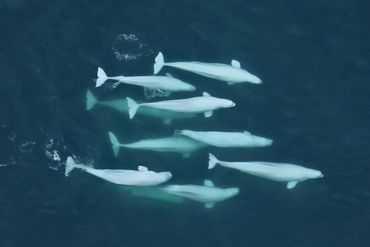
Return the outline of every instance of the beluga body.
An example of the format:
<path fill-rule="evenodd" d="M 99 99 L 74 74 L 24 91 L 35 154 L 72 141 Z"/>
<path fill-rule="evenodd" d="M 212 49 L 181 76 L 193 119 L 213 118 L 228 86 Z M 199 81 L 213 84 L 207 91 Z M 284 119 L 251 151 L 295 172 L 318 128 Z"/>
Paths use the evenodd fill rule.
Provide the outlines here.
<path fill-rule="evenodd" d="M 155 186 L 163 183 L 167 181 L 172 178 L 172 174 L 169 172 L 159 172 L 149 171 L 147 167 L 143 166 L 138 166 L 138 170 L 107 169 L 96 169 L 92 167 L 85 165 L 81 164 L 77 164 L 72 157 L 68 157 L 65 164 L 65 176 L 68 176 L 73 169 L 77 168 L 82 170 L 90 174 L 112 183 L 120 185 L 143 186 Z"/>
<path fill-rule="evenodd" d="M 267 138 L 254 135 L 247 131 L 241 132 L 231 132 L 209 131 L 203 131 L 183 130 L 179 130 L 175 132 L 178 135 L 182 135 L 207 144 L 213 146 L 225 148 L 232 147 L 259 147 L 270 146 L 273 142 L 273 140 Z"/>
<path fill-rule="evenodd" d="M 247 82 L 255 84 L 261 84 L 262 80 L 256 76 L 252 74 L 246 70 L 241 68 L 240 62 L 234 59 L 232 60 L 230 66 L 229 64 L 213 63 L 207 63 L 194 61 L 184 62 L 165 62 L 163 55 L 160 51 L 155 59 L 154 70 L 154 74 L 156 74 L 161 70 L 163 66 L 167 66 L 191 72 L 207 77 L 227 82 L 231 85 L 234 84 Z"/>
<path fill-rule="evenodd" d="M 126 148 L 142 150 L 146 150 L 160 152 L 166 152 L 179 153 L 186 157 L 190 156 L 190 154 L 196 150 L 206 146 L 205 144 L 199 142 L 192 139 L 186 137 L 176 136 L 167 137 L 154 139 L 146 139 L 131 143 L 125 144 L 120 143 L 115 135 L 111 132 L 109 132 L 109 138 L 112 145 L 114 155 L 117 156 L 119 152 L 120 148 Z"/>
<path fill-rule="evenodd" d="M 283 163 L 276 163 L 259 161 L 243 162 L 233 162 L 221 161 L 216 158 L 213 154 L 209 154 L 209 161 L 208 168 L 211 169 L 215 167 L 218 164 L 222 166 L 234 169 L 256 176 L 264 178 L 275 181 L 287 183 L 287 188 L 290 189 L 294 188 L 298 183 L 310 179 L 322 178 L 324 176 L 320 171 L 313 169 L 293 164 Z"/>
<path fill-rule="evenodd" d="M 167 193 L 183 197 L 192 200 L 204 203 L 206 208 L 212 208 L 215 203 L 223 201 L 237 195 L 239 192 L 239 188 L 218 188 L 214 186 L 213 182 L 209 180 L 205 180 L 203 186 L 199 185 L 190 185 L 192 184 L 184 185 L 170 185 L 160 188 Z"/>
<path fill-rule="evenodd" d="M 176 78 L 169 74 L 166 76 L 129 76 L 131 77 L 125 76 L 115 76 L 111 77 L 107 75 L 103 69 L 99 67 L 97 73 L 96 87 L 100 87 L 108 80 L 114 80 L 117 82 L 113 84 L 113 88 L 121 84 L 127 84 L 139 86 L 149 89 L 161 90 L 162 91 L 169 95 L 171 92 L 186 91 L 192 91 L 196 90 L 196 87 L 188 83 L 182 81 Z"/>
<path fill-rule="evenodd" d="M 187 113 L 204 113 L 204 117 L 210 117 L 213 115 L 213 111 L 222 108 L 228 108 L 236 106 L 233 101 L 226 99 L 214 97 L 206 92 L 204 92 L 202 96 L 194 97 L 185 99 L 169 100 L 160 101 L 148 103 L 144 103 L 138 104 L 132 99 L 128 97 L 127 98 L 130 120 L 134 117 L 139 107 L 146 107 L 165 110 L 174 112 Z"/>

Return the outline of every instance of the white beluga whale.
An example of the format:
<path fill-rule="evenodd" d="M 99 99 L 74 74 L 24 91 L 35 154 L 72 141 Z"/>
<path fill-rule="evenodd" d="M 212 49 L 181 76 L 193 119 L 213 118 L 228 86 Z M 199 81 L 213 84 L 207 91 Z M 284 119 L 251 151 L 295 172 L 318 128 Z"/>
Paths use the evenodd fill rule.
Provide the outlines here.
<path fill-rule="evenodd" d="M 148 103 L 144 103 L 138 104 L 132 98 L 127 97 L 127 101 L 129 110 L 129 116 L 131 120 L 134 117 L 138 108 L 145 106 L 147 107 L 182 113 L 204 113 L 204 117 L 210 117 L 213 115 L 213 111 L 222 108 L 228 108 L 236 106 L 233 101 L 226 99 L 214 97 L 209 94 L 204 92 L 202 96 L 194 97 L 185 99 L 169 100 L 160 101 Z"/>
<path fill-rule="evenodd" d="M 287 182 L 287 188 L 290 189 L 294 188 L 298 183 L 310 179 L 322 178 L 324 176 L 320 171 L 293 164 L 281 163 L 264 162 L 260 161 L 242 162 L 233 162 L 221 161 L 216 158 L 213 154 L 209 154 L 209 161 L 208 168 L 211 169 L 215 167 L 218 164 L 222 166 L 238 170 L 249 174 L 279 182 Z"/>
<path fill-rule="evenodd" d="M 214 63 L 208 63 L 192 61 L 188 62 L 165 62 L 163 55 L 160 51 L 155 59 L 154 70 L 154 74 L 156 74 L 161 70 L 163 66 L 167 66 L 191 72 L 207 77 L 219 80 L 228 82 L 229 86 L 230 85 L 238 83 L 248 82 L 258 84 L 262 83 L 261 79 L 245 70 L 241 68 L 241 64 L 236 60 L 232 60 L 230 65 L 226 64 Z"/>
<path fill-rule="evenodd" d="M 174 134 L 186 136 L 193 139 L 207 144 L 213 146 L 226 148 L 229 147 L 262 147 L 271 145 L 273 142 L 273 140 L 267 138 L 254 135 L 247 131 L 241 132 L 231 132 L 209 131 L 204 131 L 182 130 L 177 130 Z"/>
<path fill-rule="evenodd" d="M 196 90 L 196 87 L 188 83 L 182 81 L 176 78 L 169 74 L 166 76 L 115 76 L 111 77 L 107 76 L 104 70 L 99 67 L 97 73 L 96 87 L 100 87 L 108 80 L 113 80 L 118 81 L 112 85 L 115 87 L 121 84 L 127 84 L 140 86 L 148 89 L 152 89 L 164 91 L 168 96 L 171 92 L 186 91 L 192 91 Z"/>
<path fill-rule="evenodd" d="M 161 152 L 167 152 L 180 153 L 185 157 L 189 157 L 191 153 L 198 149 L 207 146 L 204 144 L 189 138 L 185 137 L 178 136 L 174 136 L 162 138 L 141 140 L 133 143 L 125 144 L 120 143 L 115 135 L 111 132 L 109 132 L 109 138 L 112 145 L 114 155 L 117 156 L 119 152 L 120 148 L 128 148 L 133 149 L 154 151 Z"/>
<path fill-rule="evenodd" d="M 196 185 L 170 185 L 162 187 L 161 189 L 166 192 L 174 195 L 181 196 L 188 199 L 193 200 L 204 203 L 206 208 L 212 208 L 215 203 L 223 201 L 236 195 L 239 193 L 239 188 L 219 188 L 215 187 L 211 180 L 204 180 L 204 186 Z"/>
<path fill-rule="evenodd" d="M 178 119 L 182 119 L 191 118 L 195 116 L 195 114 L 189 113 L 182 113 L 153 108 L 147 107 L 142 107 L 136 114 L 147 116 L 154 117 L 152 118 L 162 119 L 165 124 L 170 124 L 173 120 Z M 96 106 L 96 105 L 100 105 L 108 107 L 116 110 L 124 114 L 128 114 L 128 106 L 126 98 L 119 99 L 106 101 L 101 101 L 97 99 L 93 93 L 89 90 L 87 90 L 86 97 L 86 110 L 90 110 Z"/>
<path fill-rule="evenodd" d="M 149 171 L 147 167 L 143 166 L 138 166 L 138 170 L 107 169 L 96 169 L 86 165 L 78 164 L 74 161 L 72 157 L 68 157 L 65 164 L 65 176 L 68 176 L 73 169 L 77 168 L 102 179 L 112 183 L 121 185 L 144 186 L 153 186 L 161 184 L 167 181 L 172 178 L 172 174 L 169 172 L 159 172 Z"/>

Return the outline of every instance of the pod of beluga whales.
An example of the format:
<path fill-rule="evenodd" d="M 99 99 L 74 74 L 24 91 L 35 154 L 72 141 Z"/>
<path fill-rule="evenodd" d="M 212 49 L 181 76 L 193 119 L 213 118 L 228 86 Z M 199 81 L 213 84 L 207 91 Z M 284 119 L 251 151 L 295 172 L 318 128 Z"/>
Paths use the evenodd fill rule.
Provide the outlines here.
<path fill-rule="evenodd" d="M 77 163 L 72 157 L 67 157 L 65 175 L 67 176 L 76 168 L 114 184 L 125 185 L 134 195 L 178 202 L 188 199 L 204 203 L 206 208 L 211 208 L 216 203 L 232 197 L 239 193 L 239 188 L 216 188 L 211 180 L 204 180 L 203 185 L 184 184 L 178 185 L 162 185 L 171 179 L 172 175 L 170 171 L 155 172 L 144 166 L 138 166 L 138 170 L 106 169 L 96 169 L 87 165 Z M 97 74 L 96 87 L 100 87 L 109 80 L 114 82 L 112 88 L 125 84 L 136 85 L 147 89 L 156 90 L 166 96 L 179 91 L 195 91 L 197 87 L 178 79 L 169 74 L 162 76 L 155 75 L 165 66 L 187 71 L 232 85 L 240 83 L 251 83 L 258 84 L 262 83 L 261 79 L 242 68 L 238 61 L 232 60 L 231 65 L 215 63 L 191 62 L 165 62 L 163 55 L 160 51 L 154 62 L 154 75 L 142 76 L 108 76 L 102 68 L 98 68 Z M 255 135 L 247 131 L 234 132 L 214 131 L 176 130 L 172 136 L 140 140 L 130 143 L 121 143 L 121 139 L 111 132 L 108 133 L 114 155 L 118 155 L 121 149 L 148 150 L 158 152 L 171 152 L 180 154 L 185 157 L 189 157 L 192 153 L 205 147 L 228 148 L 241 148 L 262 147 L 271 146 L 274 141 L 268 138 Z M 168 125 L 175 119 L 193 118 L 200 114 L 207 118 L 211 117 L 217 109 L 234 107 L 236 104 L 231 100 L 213 96 L 206 92 L 199 96 L 182 99 L 165 100 L 154 102 L 139 102 L 129 97 L 110 101 L 99 101 L 92 92 L 88 90 L 86 96 L 86 109 L 90 110 L 97 105 L 109 107 L 128 115 L 131 120 L 138 114 L 162 119 L 164 123 Z M 285 183 L 287 189 L 293 189 L 299 183 L 309 179 L 322 178 L 323 174 L 317 170 L 293 164 L 261 161 L 221 161 L 214 155 L 209 153 L 208 169 L 212 169 L 217 166 L 235 169 L 248 174 L 266 179 Z"/>

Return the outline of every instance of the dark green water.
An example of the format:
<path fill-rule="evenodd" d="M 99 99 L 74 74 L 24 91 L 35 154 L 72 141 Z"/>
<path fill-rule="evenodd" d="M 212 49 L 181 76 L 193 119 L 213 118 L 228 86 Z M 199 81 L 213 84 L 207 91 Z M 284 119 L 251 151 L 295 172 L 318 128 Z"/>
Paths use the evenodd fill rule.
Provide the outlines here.
<path fill-rule="evenodd" d="M 247 1 L 237 0 L 219 1 L 145 1 L 1 0 L 0 5 L 1 48 L 0 53 L 0 134 L 0 246 L 254 246 L 326 246 L 369 246 L 370 240 L 368 234 L 370 222 L 369 144 L 370 106 L 369 3 L 365 1 Z M 233 58 L 238 59 L 244 67 L 263 79 L 263 85 L 239 85 L 233 86 L 172 69 L 173 74 L 196 85 L 199 89 L 194 94 L 182 93 L 172 96 L 178 98 L 198 95 L 203 91 L 234 100 L 238 107 L 215 112 L 213 117 L 178 120 L 167 126 L 157 119 L 138 116 L 130 121 L 127 115 L 99 106 L 90 111 L 85 111 L 85 94 L 88 87 L 101 99 L 115 99 L 128 96 L 145 101 L 143 89 L 131 86 L 122 86 L 113 91 L 108 87 L 94 89 L 96 69 L 99 65 L 112 75 L 151 75 L 154 57 L 161 50 L 170 61 L 193 60 L 228 63 Z M 171 183 L 187 183 L 202 184 L 204 179 L 210 179 L 219 187 L 240 187 L 240 194 L 207 210 L 202 204 L 194 202 L 169 202 L 134 196 L 124 189 L 77 171 L 65 179 L 63 162 L 68 155 L 75 155 L 83 162 L 94 163 L 96 168 L 122 168 L 135 169 L 137 165 L 144 164 L 157 171 L 170 170 L 175 174 Z M 249 149 L 212 149 L 199 151 L 186 160 L 179 155 L 125 150 L 115 159 L 106 134 L 108 130 L 115 132 L 123 142 L 172 135 L 174 129 L 245 130 L 274 139 L 272 147 Z M 225 160 L 259 160 L 296 163 L 321 170 L 326 178 L 304 182 L 292 190 L 287 190 L 284 185 L 219 167 L 207 171 L 208 150 Z M 54 151 L 61 157 L 60 162 L 51 159 Z"/>

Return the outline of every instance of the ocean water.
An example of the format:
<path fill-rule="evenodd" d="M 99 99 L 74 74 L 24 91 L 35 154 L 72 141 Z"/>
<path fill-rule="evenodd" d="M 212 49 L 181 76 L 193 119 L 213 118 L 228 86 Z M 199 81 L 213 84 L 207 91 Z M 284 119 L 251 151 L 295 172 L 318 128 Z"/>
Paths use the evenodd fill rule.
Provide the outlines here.
<path fill-rule="evenodd" d="M 0 247 L 23 246 L 251 246 L 255 247 L 274 246 L 368 246 L 370 219 L 370 130 L 370 102 L 369 1 L 271 1 L 215 0 L 147 1 L 1 0 L 0 5 L 1 46 L 0 53 L 0 134 Z M 86 90 L 90 89 L 101 100 L 112 100 L 129 96 L 141 101 L 164 99 L 146 94 L 142 88 L 124 85 L 112 90 L 108 85 L 95 90 L 96 68 L 101 65 L 111 75 L 148 75 L 152 73 L 154 58 L 160 50 L 168 61 L 198 61 L 228 63 L 233 59 L 239 60 L 243 67 L 262 78 L 263 85 L 249 84 L 230 86 L 220 82 L 177 70 L 165 69 L 177 77 L 192 83 L 199 88 L 195 93 L 176 93 L 170 98 L 181 98 L 200 95 L 203 91 L 236 101 L 236 108 L 217 110 L 211 118 L 198 117 L 176 120 L 169 126 L 158 119 L 138 115 L 131 121 L 126 114 L 101 106 L 86 111 Z M 142 196 L 143 191 L 135 191 L 108 183 L 77 170 L 65 178 L 63 165 L 68 154 L 97 168 L 132 169 L 143 164 L 156 171 L 170 170 L 174 175 L 171 184 L 203 184 L 204 179 L 211 179 L 217 187 L 240 187 L 239 195 L 207 209 L 200 203 L 173 199 L 165 201 Z M 189 159 L 177 154 L 124 150 L 115 159 L 106 132 L 113 131 L 124 142 L 172 135 L 175 129 L 215 130 L 234 131 L 247 130 L 255 134 L 271 138 L 275 141 L 271 147 L 244 149 L 206 149 L 195 152 Z M 288 191 L 283 184 L 251 176 L 226 168 L 207 169 L 208 151 L 222 159 L 238 161 L 259 160 L 294 163 L 318 169 L 324 173 L 324 178 L 304 182 Z"/>

